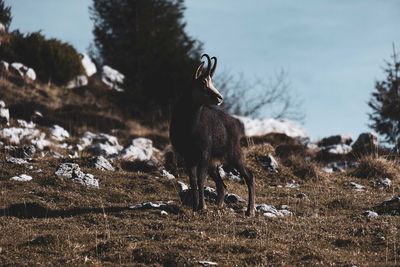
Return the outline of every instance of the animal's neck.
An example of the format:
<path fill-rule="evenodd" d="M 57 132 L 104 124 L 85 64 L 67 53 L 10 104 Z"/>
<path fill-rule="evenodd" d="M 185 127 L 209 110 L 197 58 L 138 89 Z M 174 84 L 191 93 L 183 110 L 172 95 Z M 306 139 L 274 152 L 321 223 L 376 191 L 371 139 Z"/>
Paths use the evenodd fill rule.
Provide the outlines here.
<path fill-rule="evenodd" d="M 196 130 L 199 124 L 201 114 L 203 107 L 203 106 L 198 104 L 193 101 L 191 97 L 185 97 L 181 99 L 182 102 L 180 106 L 182 107 L 179 111 L 179 116 L 182 116 L 186 122 L 187 123 L 185 124 L 190 126 L 190 131 L 192 132 Z"/>

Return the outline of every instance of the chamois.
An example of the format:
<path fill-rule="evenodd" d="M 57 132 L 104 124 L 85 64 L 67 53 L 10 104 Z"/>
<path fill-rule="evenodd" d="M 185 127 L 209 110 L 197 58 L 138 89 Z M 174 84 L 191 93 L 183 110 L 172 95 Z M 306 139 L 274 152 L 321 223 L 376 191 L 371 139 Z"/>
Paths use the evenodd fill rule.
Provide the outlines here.
<path fill-rule="evenodd" d="M 175 151 L 183 157 L 189 178 L 191 191 L 193 198 L 193 211 L 199 211 L 207 208 L 204 199 L 204 184 L 207 173 L 215 182 L 217 190 L 217 203 L 218 207 L 222 207 L 224 202 L 226 188 L 218 171 L 218 164 L 224 162 L 229 164 L 239 171 L 240 175 L 244 178 L 248 188 L 248 204 L 246 215 L 252 217 L 255 213 L 255 193 L 253 175 L 244 165 L 240 141 L 244 134 L 244 125 L 237 119 L 228 114 L 227 112 L 217 106 L 222 105 L 223 97 L 213 84 L 212 79 L 214 73 L 217 65 L 217 58 L 205 54 L 200 57 L 207 59 L 207 69 L 203 73 L 204 61 L 201 62 L 194 74 L 191 88 L 187 88 L 175 105 L 173 111 L 170 124 L 170 139 Z M 214 61 L 213 66 L 210 65 Z"/>

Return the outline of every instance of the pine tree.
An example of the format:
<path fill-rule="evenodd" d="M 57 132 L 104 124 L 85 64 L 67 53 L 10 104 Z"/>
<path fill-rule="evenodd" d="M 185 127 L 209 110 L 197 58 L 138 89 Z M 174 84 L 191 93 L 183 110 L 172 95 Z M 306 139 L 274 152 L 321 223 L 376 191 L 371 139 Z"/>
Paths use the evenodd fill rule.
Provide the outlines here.
<path fill-rule="evenodd" d="M 94 0 L 91 9 L 92 20 L 94 21 L 94 45 L 96 49 L 96 53 L 102 63 L 117 69 L 126 76 L 126 102 L 139 113 L 144 113 L 161 118 L 167 118 L 171 104 L 180 92 L 190 86 L 192 75 L 201 51 L 201 44 L 189 36 L 185 31 L 186 25 L 183 21 L 184 4 L 182 0 Z"/>
<path fill-rule="evenodd" d="M 395 49 L 392 58 L 394 62 L 386 62 L 386 66 L 384 70 L 386 77 L 384 80 L 375 82 L 375 90 L 372 94 L 372 96 L 368 104 L 373 110 L 369 115 L 371 122 L 370 127 L 380 134 L 384 136 L 387 143 L 397 145 L 398 149 L 400 146 L 400 75 L 400 63 L 397 55 Z"/>
<path fill-rule="evenodd" d="M 11 7 L 5 5 L 5 1 L 4 0 L 0 0 L 0 23 L 1 23 L 6 27 L 4 28 L 8 31 L 10 25 L 12 21 L 11 11 Z"/>

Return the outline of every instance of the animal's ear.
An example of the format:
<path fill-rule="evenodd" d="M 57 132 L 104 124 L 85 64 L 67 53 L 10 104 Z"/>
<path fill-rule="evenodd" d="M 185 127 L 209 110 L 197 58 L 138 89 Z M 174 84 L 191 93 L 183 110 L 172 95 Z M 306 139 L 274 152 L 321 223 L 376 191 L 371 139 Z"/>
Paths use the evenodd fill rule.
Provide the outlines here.
<path fill-rule="evenodd" d="M 194 78 L 196 80 L 199 78 L 202 73 L 203 68 L 205 63 L 203 60 L 200 65 L 198 67 L 195 73 Z"/>
<path fill-rule="evenodd" d="M 210 76 L 213 77 L 215 71 L 217 66 L 217 59 L 216 57 L 212 57 L 211 60 L 214 60 L 214 63 L 212 67 L 210 72 Z"/>

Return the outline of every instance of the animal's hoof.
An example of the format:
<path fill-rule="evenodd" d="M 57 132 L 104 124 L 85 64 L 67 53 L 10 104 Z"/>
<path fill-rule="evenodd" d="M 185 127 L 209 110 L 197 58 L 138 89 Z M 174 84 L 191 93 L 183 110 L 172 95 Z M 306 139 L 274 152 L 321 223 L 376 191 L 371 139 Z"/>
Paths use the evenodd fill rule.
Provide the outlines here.
<path fill-rule="evenodd" d="M 250 217 L 254 217 L 255 215 L 255 210 L 253 209 L 249 210 L 247 210 L 245 214 L 246 216 Z"/>

